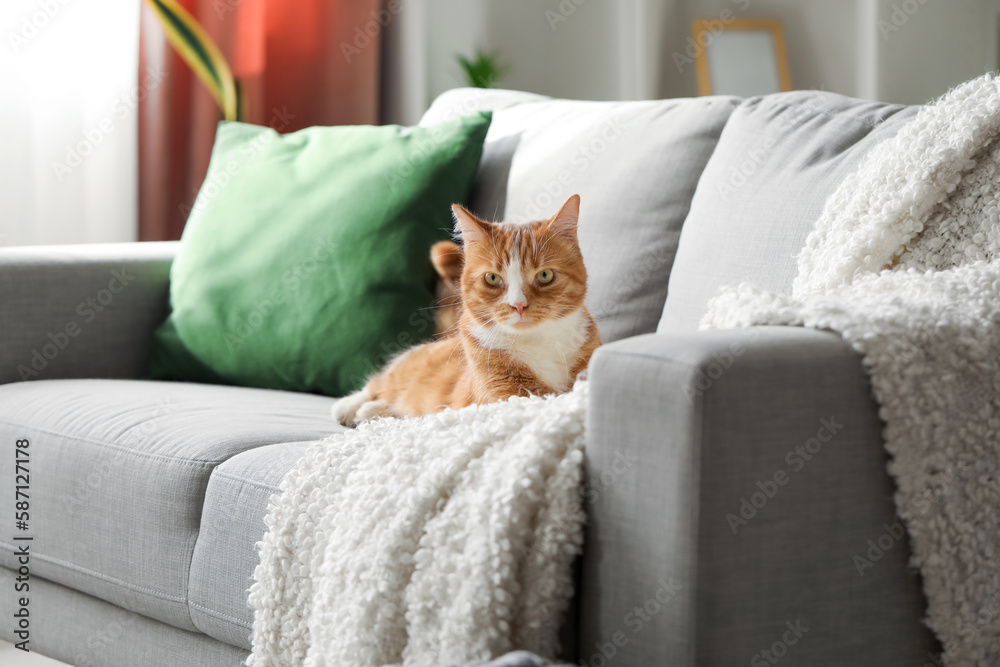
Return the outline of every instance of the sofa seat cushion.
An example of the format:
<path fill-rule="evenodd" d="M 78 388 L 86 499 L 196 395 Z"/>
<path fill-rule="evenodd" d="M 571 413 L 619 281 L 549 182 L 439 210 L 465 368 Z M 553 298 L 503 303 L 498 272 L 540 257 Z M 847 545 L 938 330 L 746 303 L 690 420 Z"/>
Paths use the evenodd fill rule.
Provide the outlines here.
<path fill-rule="evenodd" d="M 181 628 L 196 630 L 188 605 L 189 569 L 200 525 L 205 490 L 214 467 L 243 452 L 274 443 L 319 439 L 340 429 L 328 415 L 332 399 L 311 395 L 254 389 L 178 383 L 107 380 L 51 380 L 0 385 L 0 441 L 10 443 L 0 465 L 4 488 L 14 479 L 13 442 L 19 439 L 29 439 L 30 503 L 31 567 L 30 573 Z M 0 535 L 0 566 L 16 568 L 11 533 Z M 0 512 L 10 518 L 14 513 L 14 495 L 6 492 L 0 498 Z"/>
<path fill-rule="evenodd" d="M 730 97 L 614 102 L 556 100 L 519 92 L 457 88 L 438 97 L 420 122 L 433 125 L 447 118 L 479 109 L 494 111 L 470 204 L 475 212 L 490 219 L 498 217 L 514 221 L 537 220 L 554 214 L 568 197 L 575 193 L 582 197 L 578 237 L 588 272 L 587 304 L 605 343 L 654 331 L 662 313 L 679 237 L 698 181 L 738 100 Z"/>
<path fill-rule="evenodd" d="M 873 147 L 892 136 L 915 116 L 919 108 L 871 102 L 818 91 L 801 91 L 747 99 L 732 114 L 699 181 L 680 238 L 680 244 L 670 278 L 670 289 L 658 330 L 668 332 L 695 331 L 710 299 L 726 286 L 747 282 L 777 293 L 789 294 L 797 271 L 797 256 L 822 212 L 826 201 Z"/>
<path fill-rule="evenodd" d="M 311 442 L 296 442 L 257 448 L 237 455 L 216 467 L 209 480 L 202 515 L 201 529 L 194 550 L 190 574 L 189 597 L 192 619 L 199 630 L 226 643 L 249 649 L 253 614 L 248 602 L 248 594 L 259 559 L 256 544 L 263 538 L 266 527 L 264 522 L 270 497 L 279 491 L 279 485 L 284 476 L 305 453 Z"/>

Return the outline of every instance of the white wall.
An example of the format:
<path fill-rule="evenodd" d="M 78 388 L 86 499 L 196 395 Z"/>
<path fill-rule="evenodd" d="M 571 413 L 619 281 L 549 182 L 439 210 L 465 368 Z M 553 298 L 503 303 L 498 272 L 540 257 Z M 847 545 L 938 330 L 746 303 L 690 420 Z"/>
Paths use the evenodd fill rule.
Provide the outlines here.
<path fill-rule="evenodd" d="M 876 97 L 887 101 L 911 104 L 923 103 L 945 92 L 954 85 L 997 68 L 997 37 L 1000 0 L 864 0 L 876 4 L 879 19 L 872 37 L 878 45 Z"/>
<path fill-rule="evenodd" d="M 432 98 L 447 89 L 465 84 L 455 54 L 471 55 L 477 47 L 498 52 L 509 67 L 509 73 L 502 83 L 506 87 L 557 96 L 584 99 L 616 99 L 619 93 L 619 82 L 617 25 L 620 9 L 633 1 L 587 0 L 578 5 L 571 0 L 428 0 L 429 52 L 429 94 Z"/>
<path fill-rule="evenodd" d="M 657 26 L 648 23 L 649 15 L 658 16 L 666 5 L 663 0 L 403 0 L 405 8 L 383 33 L 386 44 L 386 80 L 383 118 L 386 122 L 413 123 L 420 118 L 416 109 L 424 109 L 440 92 L 466 84 L 455 55 L 471 56 L 477 48 L 498 52 L 509 70 L 501 86 L 573 99 L 621 99 L 625 97 L 648 97 L 656 95 L 654 68 Z M 415 60 L 424 63 L 423 80 L 414 82 Z M 412 72 L 409 78 L 399 75 L 406 68 Z M 649 36 L 646 40 L 635 38 L 638 32 Z M 422 40 L 413 34 L 424 30 Z"/>
<path fill-rule="evenodd" d="M 793 88 L 816 89 L 898 103 L 922 103 L 969 78 L 997 68 L 997 37 L 1000 0 L 403 0 L 408 8 L 388 31 L 387 42 L 399 41 L 397 33 L 418 34 L 422 49 L 396 52 L 398 66 L 424 70 L 421 81 L 406 80 L 407 104 L 398 104 L 398 89 L 388 90 L 388 121 L 414 123 L 430 101 L 442 91 L 464 84 L 455 54 L 471 55 L 477 47 L 498 52 L 511 69 L 502 86 L 560 97 L 583 99 L 621 99 L 693 96 L 698 89 L 693 65 L 676 65 L 673 53 L 686 53 L 692 19 L 720 17 L 726 9 L 738 18 L 780 18 L 784 25 Z"/>

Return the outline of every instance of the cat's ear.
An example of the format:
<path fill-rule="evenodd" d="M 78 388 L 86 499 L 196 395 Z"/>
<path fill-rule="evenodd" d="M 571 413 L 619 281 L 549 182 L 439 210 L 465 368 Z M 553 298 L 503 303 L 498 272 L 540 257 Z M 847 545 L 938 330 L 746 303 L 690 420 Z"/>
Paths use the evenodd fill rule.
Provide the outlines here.
<path fill-rule="evenodd" d="M 431 246 L 431 259 L 436 271 L 441 278 L 453 281 L 457 281 L 461 276 L 464 260 L 462 248 L 452 241 L 440 241 Z"/>
<path fill-rule="evenodd" d="M 565 202 L 559 211 L 548 221 L 547 230 L 553 234 L 565 237 L 575 242 L 577 241 L 577 232 L 580 202 L 580 196 L 575 194 Z"/>
<path fill-rule="evenodd" d="M 453 204 L 452 209 L 456 222 L 456 232 L 458 232 L 464 244 L 467 246 L 473 243 L 484 243 L 487 237 L 490 233 L 489 227 L 490 223 L 481 220 L 467 210 L 463 207 L 457 204 Z"/>

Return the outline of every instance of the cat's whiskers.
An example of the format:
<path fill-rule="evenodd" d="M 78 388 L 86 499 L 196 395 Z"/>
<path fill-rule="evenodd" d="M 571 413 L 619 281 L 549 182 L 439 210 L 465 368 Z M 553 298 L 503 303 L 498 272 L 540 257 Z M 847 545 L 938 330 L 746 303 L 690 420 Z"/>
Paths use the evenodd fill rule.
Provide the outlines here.
<path fill-rule="evenodd" d="M 536 252 L 534 257 L 537 263 L 537 255 L 544 251 L 549 242 L 556 236 L 554 235 L 549 235 L 545 240 L 540 249 Z M 544 261 L 548 261 L 547 259 Z"/>
<path fill-rule="evenodd" d="M 437 339 L 442 339 L 448 337 L 452 332 L 460 330 L 460 320 L 456 320 L 456 322 L 442 331 L 437 335 Z"/>
<path fill-rule="evenodd" d="M 449 364 L 456 351 L 464 347 L 461 345 L 454 345 L 445 363 L 445 367 Z M 463 339 L 467 338 L 467 334 L 463 331 L 459 330 L 459 334 Z"/>
<path fill-rule="evenodd" d="M 546 255 L 544 259 L 539 262 L 538 261 L 538 266 L 544 267 L 547 264 L 555 257 L 552 255 Z"/>
<path fill-rule="evenodd" d="M 418 311 L 433 310 L 450 307 L 456 304 L 452 303 L 444 303 L 445 299 L 437 301 L 434 305 L 429 306 L 421 307 L 417 309 Z M 453 297 L 449 297 L 450 300 Z"/>
<path fill-rule="evenodd" d="M 546 312 L 551 312 L 559 314 L 570 314 L 579 310 L 579 306 L 566 306 L 557 304 L 539 305 L 539 310 Z"/>

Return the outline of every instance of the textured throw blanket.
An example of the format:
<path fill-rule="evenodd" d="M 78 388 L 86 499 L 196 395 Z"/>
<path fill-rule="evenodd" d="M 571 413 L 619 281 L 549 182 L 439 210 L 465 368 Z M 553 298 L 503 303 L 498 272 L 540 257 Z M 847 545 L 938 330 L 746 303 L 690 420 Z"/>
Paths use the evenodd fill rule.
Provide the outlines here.
<path fill-rule="evenodd" d="M 281 483 L 281 493 L 272 497 L 250 599 L 255 612 L 250 665 L 255 667 L 425 665 L 456 664 L 487 660 L 520 648 L 549 658 L 558 654 L 558 630 L 572 594 L 571 564 L 582 549 L 584 515 L 580 496 L 587 383 L 580 381 L 571 393 L 556 397 L 522 398 L 407 420 L 389 419 L 373 421 L 314 445 Z M 546 664 L 518 653 L 496 665 L 523 666 Z"/>
<path fill-rule="evenodd" d="M 711 303 L 702 326 L 716 328 L 766 324 L 806 326 L 837 331 L 863 355 L 886 426 L 884 435 L 892 460 L 890 471 L 897 483 L 896 504 L 911 536 L 913 564 L 920 569 L 929 606 L 927 622 L 943 642 L 946 666 L 1000 665 L 1000 471 L 1000 153 L 1000 81 L 991 75 L 966 83 L 924 109 L 898 135 L 875 148 L 829 200 L 799 259 L 799 270 L 791 297 L 765 293 L 745 284 L 725 292 Z"/>

